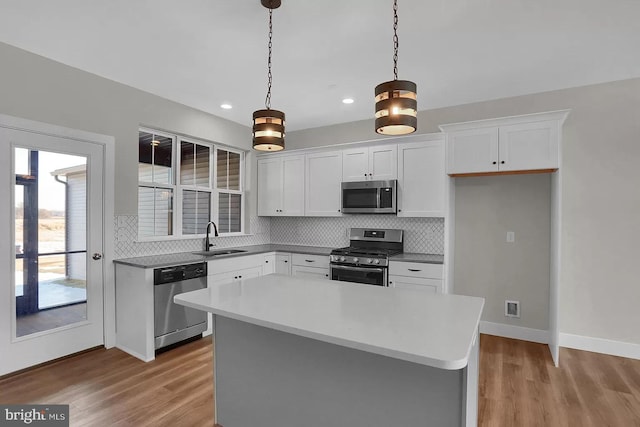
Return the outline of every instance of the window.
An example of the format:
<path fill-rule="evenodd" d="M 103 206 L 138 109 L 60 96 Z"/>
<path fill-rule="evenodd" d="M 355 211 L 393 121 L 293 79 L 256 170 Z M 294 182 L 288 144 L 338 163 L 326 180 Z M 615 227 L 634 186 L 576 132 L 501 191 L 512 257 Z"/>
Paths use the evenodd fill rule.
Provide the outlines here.
<path fill-rule="evenodd" d="M 217 148 L 216 153 L 217 183 L 216 187 L 218 191 L 218 205 L 219 231 L 225 233 L 237 233 L 242 231 L 242 213 L 243 209 L 242 204 L 243 199 L 242 194 L 241 172 L 242 158 L 241 153 L 232 151 L 225 149 Z"/>
<path fill-rule="evenodd" d="M 181 237 L 190 237 L 205 234 L 207 223 L 211 220 L 216 221 L 220 234 L 242 233 L 244 228 L 242 218 L 244 198 L 242 177 L 244 156 L 243 152 L 215 146 L 215 144 L 197 141 L 148 129 L 139 129 L 139 144 L 138 231 L 139 239 L 150 239 L 170 236 Z"/>

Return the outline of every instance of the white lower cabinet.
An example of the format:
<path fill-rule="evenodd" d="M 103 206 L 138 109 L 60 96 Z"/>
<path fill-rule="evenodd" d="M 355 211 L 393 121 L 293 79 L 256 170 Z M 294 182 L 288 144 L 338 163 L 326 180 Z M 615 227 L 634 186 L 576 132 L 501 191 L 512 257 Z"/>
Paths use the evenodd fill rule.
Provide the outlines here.
<path fill-rule="evenodd" d="M 443 264 L 435 264 L 391 261 L 389 265 L 389 286 L 397 288 L 416 289 L 434 293 L 443 293 Z"/>
<path fill-rule="evenodd" d="M 292 260 L 291 275 L 296 276 L 323 279 L 330 279 L 329 272 L 329 255 L 323 255 L 293 254 L 291 255 Z"/>
<path fill-rule="evenodd" d="M 270 253 L 264 255 L 264 259 L 262 269 L 262 275 L 272 274 L 276 274 L 291 275 L 291 254 L 285 253 Z"/>
<path fill-rule="evenodd" d="M 291 275 L 291 254 L 276 254 L 276 260 L 275 273 L 280 274 L 287 275 Z"/>

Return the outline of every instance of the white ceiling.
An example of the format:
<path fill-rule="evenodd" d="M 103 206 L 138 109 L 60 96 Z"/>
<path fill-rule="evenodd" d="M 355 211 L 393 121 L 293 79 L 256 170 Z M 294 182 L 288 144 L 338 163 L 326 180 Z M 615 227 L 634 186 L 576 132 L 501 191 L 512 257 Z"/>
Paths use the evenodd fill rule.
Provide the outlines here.
<path fill-rule="evenodd" d="M 256 0 L 0 0 L 0 41 L 249 126 L 252 112 L 265 106 L 268 11 Z M 399 0 L 399 78 L 416 81 L 418 88 L 418 104 L 420 110 L 616 80 L 640 77 L 640 0 Z M 371 118 L 374 110 L 373 93 L 376 84 L 392 79 L 392 0 L 283 0 L 282 6 L 274 11 L 273 95 L 271 107 L 286 112 L 288 131 Z M 354 105 L 341 104 L 343 97 L 355 98 Z M 232 103 L 232 110 L 221 110 L 220 103 Z"/>

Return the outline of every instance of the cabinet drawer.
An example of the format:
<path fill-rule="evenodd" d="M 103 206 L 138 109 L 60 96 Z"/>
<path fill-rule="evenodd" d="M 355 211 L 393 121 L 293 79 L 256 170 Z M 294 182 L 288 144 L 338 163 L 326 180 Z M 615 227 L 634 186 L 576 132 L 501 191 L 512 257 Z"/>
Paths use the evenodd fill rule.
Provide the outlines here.
<path fill-rule="evenodd" d="M 329 268 L 329 255 L 316 255 L 300 254 L 292 253 L 292 264 L 295 265 L 313 267 L 318 267 Z"/>
<path fill-rule="evenodd" d="M 425 278 L 420 278 L 389 275 L 389 287 L 404 289 L 411 289 L 434 293 L 442 293 L 442 280 Z"/>
<path fill-rule="evenodd" d="M 208 261 L 208 275 L 212 275 L 225 272 L 241 270 L 242 269 L 254 267 L 262 267 L 264 259 L 264 255 L 248 255 L 236 256 L 228 258 L 220 258 Z"/>
<path fill-rule="evenodd" d="M 293 265 L 291 275 L 293 276 L 315 278 L 320 279 L 324 279 L 329 280 L 329 272 L 330 272 L 329 268 L 303 266 Z"/>
<path fill-rule="evenodd" d="M 423 278 L 442 279 L 443 277 L 443 265 L 441 264 L 418 263 L 412 262 L 397 262 L 391 261 L 389 267 L 389 275 L 398 275 L 403 276 Z"/>

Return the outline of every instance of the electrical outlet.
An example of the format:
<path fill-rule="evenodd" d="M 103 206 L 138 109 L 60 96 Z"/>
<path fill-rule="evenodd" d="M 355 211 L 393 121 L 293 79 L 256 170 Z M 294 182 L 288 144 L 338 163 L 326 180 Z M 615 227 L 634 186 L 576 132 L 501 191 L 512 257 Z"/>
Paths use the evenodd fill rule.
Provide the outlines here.
<path fill-rule="evenodd" d="M 520 302 L 518 301 L 509 300 L 505 300 L 505 316 L 508 317 L 520 318 Z"/>
<path fill-rule="evenodd" d="M 515 241 L 515 233 L 512 231 L 508 231 L 506 235 L 506 242 L 510 243 L 514 243 Z"/>

